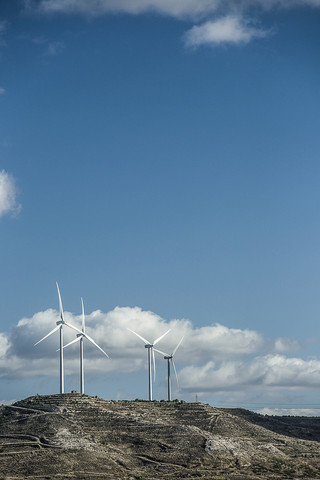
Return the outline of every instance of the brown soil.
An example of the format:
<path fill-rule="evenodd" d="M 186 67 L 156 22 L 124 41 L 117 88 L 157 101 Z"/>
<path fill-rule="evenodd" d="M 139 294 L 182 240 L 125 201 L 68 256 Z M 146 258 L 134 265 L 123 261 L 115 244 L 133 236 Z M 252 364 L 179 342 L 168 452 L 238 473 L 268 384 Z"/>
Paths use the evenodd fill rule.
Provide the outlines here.
<path fill-rule="evenodd" d="M 109 401 L 78 394 L 59 395 L 30 397 L 11 406 L 0 407 L 0 480 L 102 479 L 143 480 L 161 479 L 165 480 L 192 479 L 213 480 L 320 479 L 320 418 L 286 417 L 272 417 L 259 415 L 242 409 L 221 409 L 198 403 L 127 401 Z"/>

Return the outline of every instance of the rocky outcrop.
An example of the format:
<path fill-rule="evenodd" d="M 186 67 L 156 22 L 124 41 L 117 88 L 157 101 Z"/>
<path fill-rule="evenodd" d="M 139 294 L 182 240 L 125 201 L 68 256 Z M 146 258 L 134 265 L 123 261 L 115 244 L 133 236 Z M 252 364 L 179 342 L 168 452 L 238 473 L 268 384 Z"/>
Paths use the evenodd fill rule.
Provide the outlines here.
<path fill-rule="evenodd" d="M 221 409 L 198 403 L 127 401 L 108 401 L 74 393 L 70 394 L 32 397 L 0 409 L 0 479 L 12 480 L 29 479 L 119 479 L 123 480 L 136 479 L 204 479 L 239 480 L 268 479 L 320 479 L 320 418 L 270 417 L 260 415 L 241 409 Z"/>

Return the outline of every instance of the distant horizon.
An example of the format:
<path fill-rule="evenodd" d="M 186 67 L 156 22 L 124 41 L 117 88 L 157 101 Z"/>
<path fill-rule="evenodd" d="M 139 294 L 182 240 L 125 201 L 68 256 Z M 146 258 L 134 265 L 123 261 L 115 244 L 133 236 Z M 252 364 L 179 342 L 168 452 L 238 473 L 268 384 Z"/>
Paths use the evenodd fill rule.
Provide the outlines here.
<path fill-rule="evenodd" d="M 297 408 L 263 408 L 259 410 L 255 410 L 243 407 L 236 406 L 232 407 L 228 406 L 222 407 L 199 401 L 193 400 L 186 401 L 182 399 L 175 398 L 169 401 L 165 399 L 157 400 L 155 399 L 150 402 L 185 403 L 201 403 L 216 408 L 221 408 L 232 409 L 243 408 L 254 413 L 267 416 L 277 416 L 284 417 L 288 416 L 299 417 L 311 417 L 320 418 L 320 407 L 315 409 Z M 149 402 L 149 400 L 141 398 L 131 399 L 107 399 L 93 395 L 83 394 L 73 389 L 71 392 L 66 392 L 62 394 L 58 393 L 44 394 L 35 394 L 19 400 L 12 400 L 11 402 L 1 403 L 0 401 L 0 406 L 9 406 L 20 401 L 27 400 L 30 398 L 46 396 L 77 395 L 86 396 L 92 398 L 98 398 L 107 402 L 111 402 L 115 403 L 120 402 Z"/>

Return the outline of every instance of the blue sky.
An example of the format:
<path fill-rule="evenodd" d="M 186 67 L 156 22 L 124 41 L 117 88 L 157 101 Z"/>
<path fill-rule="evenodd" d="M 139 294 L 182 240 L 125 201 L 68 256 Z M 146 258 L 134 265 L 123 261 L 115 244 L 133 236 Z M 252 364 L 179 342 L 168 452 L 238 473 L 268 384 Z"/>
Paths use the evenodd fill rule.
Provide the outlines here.
<path fill-rule="evenodd" d="M 318 123 L 320 83 L 320 1 L 271 1 L 267 10 L 261 0 L 219 1 L 100 0 L 96 1 L 45 0 L 41 1 L 2 1 L 0 8 L 0 223 L 1 234 L 0 377 L 0 401 L 22 398 L 35 393 L 52 393 L 58 390 L 57 336 L 37 351 L 33 344 L 55 325 L 58 306 L 55 281 L 59 282 L 65 311 L 75 315 L 69 319 L 78 323 L 83 295 L 91 334 L 115 360 L 109 364 L 96 352 L 88 350 L 87 375 L 88 393 L 108 398 L 146 397 L 145 350 L 125 328 L 156 338 L 172 325 L 171 339 L 163 340 L 162 349 L 174 347 L 183 332 L 187 334 L 176 360 L 181 379 L 180 398 L 193 399 L 196 393 L 205 401 L 215 404 L 312 407 L 319 401 L 320 359 L 320 326 L 319 130 Z M 66 384 L 69 389 L 78 388 L 76 350 L 70 352 Z M 165 368 L 160 357 L 155 388 L 156 399 L 165 397 Z"/>

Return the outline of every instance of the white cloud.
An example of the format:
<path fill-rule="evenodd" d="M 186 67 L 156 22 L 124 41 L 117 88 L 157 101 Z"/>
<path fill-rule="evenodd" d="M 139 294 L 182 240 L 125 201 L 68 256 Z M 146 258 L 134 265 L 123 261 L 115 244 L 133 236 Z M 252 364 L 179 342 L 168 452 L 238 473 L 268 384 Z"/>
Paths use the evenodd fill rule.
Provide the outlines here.
<path fill-rule="evenodd" d="M 185 336 L 175 358 L 177 366 L 185 365 L 179 372 L 180 386 L 186 395 L 223 392 L 256 391 L 266 389 L 274 391 L 282 390 L 317 389 L 320 382 L 320 361 L 288 357 L 274 353 L 274 342 L 265 341 L 259 333 L 251 330 L 234 329 L 218 324 L 195 328 L 189 320 L 184 319 L 167 321 L 150 311 L 144 311 L 138 307 L 118 307 L 107 313 L 97 310 L 86 316 L 86 331 L 110 356 L 109 360 L 87 341 L 85 349 L 86 373 L 95 375 L 114 374 L 146 370 L 146 351 L 142 341 L 126 329 L 130 328 L 151 342 L 171 327 L 170 333 L 156 346 L 162 351 L 171 353 L 183 335 Z M 5 375 L 8 380 L 27 377 L 48 376 L 57 376 L 59 367 L 59 333 L 56 332 L 38 345 L 34 346 L 37 341 L 53 329 L 59 317 L 57 310 L 49 309 L 43 312 L 36 313 L 33 317 L 21 319 L 8 336 L 0 333 L 0 376 Z M 78 374 L 78 343 L 65 350 L 66 359 L 65 364 L 66 374 Z M 82 317 L 65 312 L 66 321 L 80 328 Z M 64 332 L 65 344 L 75 338 L 74 331 L 65 327 Z M 159 355 L 157 362 L 163 361 Z"/>
<path fill-rule="evenodd" d="M 314 408 L 316 409 L 304 408 L 270 408 L 266 407 L 261 409 L 256 410 L 256 413 L 259 413 L 263 415 L 284 416 L 320 416 L 320 409 Z"/>
<path fill-rule="evenodd" d="M 268 10 L 269 9 L 274 7 L 287 9 L 291 8 L 300 7 L 320 7 L 320 0 L 267 0 L 269 1 L 261 0 L 243 0 L 239 2 L 245 4 L 243 5 L 253 6 L 257 5 Z"/>
<path fill-rule="evenodd" d="M 263 387 L 282 388 L 316 388 L 320 383 L 320 360 L 312 360 L 306 361 L 299 358 L 289 358 L 279 355 L 268 354 L 268 355 L 255 357 L 245 361 L 226 361 L 217 365 L 213 361 L 201 366 L 192 365 L 183 368 L 180 374 L 180 380 L 186 390 L 195 392 L 218 391 L 226 391 L 231 389 Z"/>
<path fill-rule="evenodd" d="M 232 329 L 219 324 L 196 329 L 192 329 L 191 325 L 184 345 L 188 352 L 188 356 L 190 355 L 196 362 L 214 358 L 220 360 L 232 357 L 246 356 L 260 351 L 263 347 L 263 340 L 261 335 L 255 331 L 249 330 Z"/>
<path fill-rule="evenodd" d="M 195 26 L 185 33 L 184 39 L 187 46 L 192 47 L 197 47 L 206 44 L 213 46 L 227 43 L 236 44 L 245 44 L 249 42 L 254 38 L 265 37 L 268 33 L 260 28 L 260 30 L 250 25 L 248 21 L 246 21 L 238 16 L 231 15 L 212 21 L 208 21 L 199 26 Z"/>
<path fill-rule="evenodd" d="M 244 11 L 251 7 L 259 7 L 266 10 L 273 8 L 291 8 L 302 6 L 316 7 L 320 6 L 320 0 L 218 0 L 114 0 L 92 0 L 89 2 L 86 0 L 39 0 L 38 9 L 44 13 L 76 13 L 95 16 L 115 12 L 120 12 L 132 14 L 139 14 L 151 11 L 182 18 L 188 17 L 193 19 L 210 15 L 216 12 L 234 13 L 236 11 Z"/>
<path fill-rule="evenodd" d="M 8 351 L 9 347 L 9 342 L 7 337 L 2 333 L 0 333 L 0 359 L 5 357 Z"/>
<path fill-rule="evenodd" d="M 39 10 L 44 13 L 67 13 L 69 14 L 76 13 L 94 16 L 110 13 L 119 12 L 133 14 L 139 14 L 149 12 L 156 12 L 176 17 L 195 17 L 214 12 L 221 5 L 221 0 L 127 0 L 93 0 L 89 2 L 86 0 L 41 0 L 38 7 Z"/>
<path fill-rule="evenodd" d="M 135 331 L 151 342 L 171 328 L 170 334 L 158 345 L 160 349 L 171 353 L 184 334 L 184 340 L 179 352 L 179 358 L 183 361 L 188 361 L 191 357 L 194 362 L 205 361 L 214 358 L 221 360 L 230 357 L 240 357 L 259 351 L 263 344 L 263 339 L 257 332 L 249 330 L 231 329 L 218 324 L 195 329 L 189 321 L 184 319 L 167 322 L 151 311 L 144 311 L 138 307 L 117 307 L 106 314 L 98 310 L 86 316 L 86 330 L 113 359 L 122 362 L 121 371 L 132 371 L 132 365 L 128 366 L 128 359 L 136 358 L 139 366 L 144 365 L 145 355 L 142 341 L 126 329 L 130 328 Z M 54 310 L 50 309 L 43 312 L 39 312 L 31 318 L 23 318 L 12 331 L 10 337 L 10 353 L 18 357 L 37 358 L 40 354 L 50 359 L 58 342 L 58 337 L 53 335 L 40 344 L 34 349 L 33 344 L 53 328 L 58 318 L 58 313 Z M 73 316 L 70 312 L 65 312 L 65 320 L 81 328 L 81 316 Z M 99 351 L 88 345 L 90 358 L 101 359 Z M 65 328 L 65 342 L 70 341 L 74 335 L 73 331 Z"/>
<path fill-rule="evenodd" d="M 17 193 L 14 178 L 8 173 L 4 169 L 0 173 L 0 217 L 4 215 L 9 213 L 16 214 L 21 210 L 21 206 L 17 202 Z"/>
<path fill-rule="evenodd" d="M 4 88 L 0 87 L 0 95 L 4 95 L 5 93 L 6 92 Z"/>
<path fill-rule="evenodd" d="M 25 0 L 26 9 L 38 11 L 43 14 L 79 14 L 92 17 L 115 13 L 122 13 L 138 15 L 150 12 L 173 17 L 182 20 L 197 22 L 204 22 L 199 25 L 195 25 L 185 33 L 184 38 L 187 45 L 194 47 L 204 44 L 215 46 L 222 43 L 237 44 L 245 44 L 256 38 L 262 38 L 271 33 L 270 29 L 266 30 L 254 27 L 252 19 L 244 22 L 243 18 L 248 16 L 254 10 L 256 15 L 261 16 L 264 12 L 273 9 L 288 9 L 300 7 L 306 7 L 315 8 L 320 7 L 320 0 L 182 0 L 93 0 L 89 1 L 85 0 Z"/>
<path fill-rule="evenodd" d="M 302 349 L 302 347 L 298 341 L 285 337 L 280 337 L 275 340 L 274 344 L 274 348 L 275 352 L 279 353 L 283 353 L 296 352 Z"/>
<path fill-rule="evenodd" d="M 17 401 L 14 399 L 11 400 L 3 400 L 1 401 L 0 399 L 0 405 L 11 405 Z"/>

